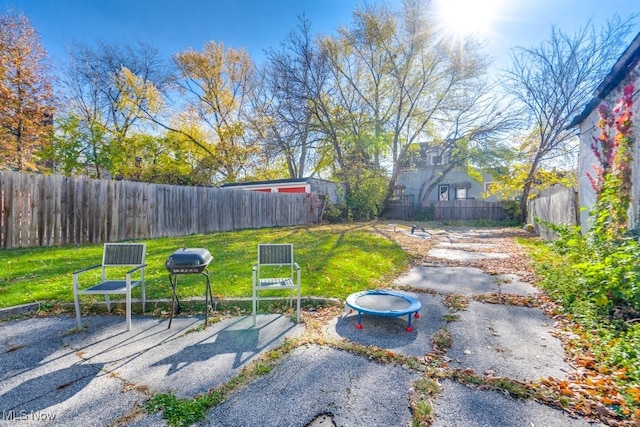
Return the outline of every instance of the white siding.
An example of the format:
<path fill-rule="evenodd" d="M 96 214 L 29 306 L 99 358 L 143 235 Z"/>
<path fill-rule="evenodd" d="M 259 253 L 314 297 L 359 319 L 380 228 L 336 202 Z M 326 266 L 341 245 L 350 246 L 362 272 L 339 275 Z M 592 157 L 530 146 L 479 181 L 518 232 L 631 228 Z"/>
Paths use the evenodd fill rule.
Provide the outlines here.
<path fill-rule="evenodd" d="M 598 126 L 599 116 L 596 108 L 580 125 L 580 145 L 579 166 L 580 170 L 579 181 L 580 207 L 581 205 L 580 219 L 583 232 L 589 230 L 589 211 L 595 203 L 595 192 L 587 176 L 587 171 L 594 175 L 593 166 L 597 161 L 590 147 L 594 137 L 598 137 L 601 131 Z M 633 132 L 635 139 L 632 172 L 632 202 L 629 213 L 630 228 L 638 227 L 638 222 L 640 194 L 640 98 L 640 78 L 636 73 L 633 112 Z M 622 95 L 622 89 L 626 81 L 608 95 L 606 99 L 607 104 L 612 106 L 619 101 Z M 636 71 L 640 71 L 640 64 L 635 67 Z"/>
<path fill-rule="evenodd" d="M 449 185 L 449 200 L 455 200 L 455 190 L 454 185 L 461 183 L 469 183 L 470 187 L 467 190 L 467 198 L 480 199 L 484 191 L 484 183 L 493 180 L 489 175 L 485 176 L 484 182 L 478 182 L 471 178 L 463 168 L 453 168 L 438 185 Z M 431 179 L 435 173 L 438 173 L 437 166 L 431 169 L 405 170 L 399 172 L 397 181 L 397 185 L 405 187 L 403 194 L 408 195 L 414 195 L 413 200 L 416 205 L 420 206 L 421 202 L 418 198 L 422 184 L 426 181 Z M 438 187 L 437 185 L 422 204 L 424 206 L 430 205 L 438 200 Z M 496 198 L 489 198 L 485 200 L 492 200 Z"/>

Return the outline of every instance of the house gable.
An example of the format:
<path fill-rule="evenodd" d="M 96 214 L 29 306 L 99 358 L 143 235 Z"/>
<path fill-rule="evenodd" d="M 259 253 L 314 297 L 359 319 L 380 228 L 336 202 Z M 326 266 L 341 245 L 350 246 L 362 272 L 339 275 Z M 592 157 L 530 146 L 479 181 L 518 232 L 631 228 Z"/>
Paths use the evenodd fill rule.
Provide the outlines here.
<path fill-rule="evenodd" d="M 402 190 L 400 194 L 396 194 L 396 198 L 401 197 L 409 197 L 413 199 L 413 205 L 428 206 L 437 201 L 452 200 L 482 199 L 486 185 L 494 180 L 487 174 L 483 174 L 483 182 L 479 182 L 469 175 L 464 167 L 454 167 L 449 171 L 448 156 L 440 151 L 440 147 L 431 147 L 425 143 L 420 143 L 417 150 L 413 150 L 417 154 L 399 171 L 396 183 L 396 187 Z M 421 188 L 437 179 L 438 175 L 446 171 L 446 175 L 437 184 L 432 191 L 420 200 Z"/>

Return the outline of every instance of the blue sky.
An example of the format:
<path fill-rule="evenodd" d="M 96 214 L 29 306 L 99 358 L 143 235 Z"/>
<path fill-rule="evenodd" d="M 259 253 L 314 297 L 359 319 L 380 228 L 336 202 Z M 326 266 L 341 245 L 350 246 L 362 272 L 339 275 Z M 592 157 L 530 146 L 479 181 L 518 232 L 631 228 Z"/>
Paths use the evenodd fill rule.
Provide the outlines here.
<path fill-rule="evenodd" d="M 159 48 L 167 57 L 190 48 L 201 50 L 205 42 L 212 40 L 235 48 L 244 47 L 254 59 L 260 62 L 264 49 L 275 48 L 297 24 L 297 17 L 304 13 L 312 22 L 312 31 L 319 33 L 333 33 L 339 25 L 349 25 L 352 10 L 364 1 L 356 0 L 0 0 L 0 11 L 12 10 L 26 14 L 40 35 L 42 43 L 56 63 L 65 59 L 65 49 L 73 40 L 90 43 L 100 39 L 111 42 L 124 43 L 147 42 Z M 501 63 L 506 62 L 508 49 L 516 45 L 530 47 L 549 36 L 551 25 L 556 25 L 566 32 L 572 32 L 585 25 L 590 18 L 599 25 L 617 13 L 624 18 L 640 13 L 640 1 L 632 0 L 467 0 L 467 5 L 493 5 L 491 16 L 485 17 L 481 37 L 487 40 L 489 53 Z M 457 19 L 470 7 L 457 5 Z M 397 5 L 401 0 L 387 0 L 388 4 Z M 450 4 L 458 0 L 432 0 Z M 367 0 L 367 4 L 375 4 L 383 0 Z M 640 19 L 636 18 L 636 34 L 639 29 Z"/>

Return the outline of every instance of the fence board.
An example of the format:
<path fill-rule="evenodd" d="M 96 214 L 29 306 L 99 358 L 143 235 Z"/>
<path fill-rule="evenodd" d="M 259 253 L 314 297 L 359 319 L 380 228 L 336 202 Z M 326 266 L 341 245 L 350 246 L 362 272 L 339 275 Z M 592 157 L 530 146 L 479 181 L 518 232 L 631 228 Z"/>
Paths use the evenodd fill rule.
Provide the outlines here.
<path fill-rule="evenodd" d="M 13 195 L 13 176 L 7 176 L 2 183 L 4 189 L 2 193 L 3 197 L 3 209 L 2 207 L 4 225 L 3 228 L 4 233 L 3 236 L 3 245 L 8 246 L 15 245 L 14 236 L 17 235 L 16 229 L 16 223 L 12 207 Z"/>
<path fill-rule="evenodd" d="M 45 224 L 51 223 L 52 212 L 51 211 L 52 206 L 46 194 L 43 176 L 39 175 L 35 177 L 38 182 L 36 186 L 37 190 L 37 202 L 36 204 L 39 208 L 37 214 L 36 227 L 37 225 L 37 246 L 45 246 L 45 242 L 50 242 L 50 232 L 53 230 L 45 228 Z"/>

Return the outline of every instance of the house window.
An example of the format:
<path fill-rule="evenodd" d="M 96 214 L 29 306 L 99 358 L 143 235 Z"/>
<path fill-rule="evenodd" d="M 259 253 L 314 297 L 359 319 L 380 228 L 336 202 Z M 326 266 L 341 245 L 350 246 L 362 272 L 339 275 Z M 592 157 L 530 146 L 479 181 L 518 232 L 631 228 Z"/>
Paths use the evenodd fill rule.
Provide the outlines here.
<path fill-rule="evenodd" d="M 449 199 L 449 185 L 439 185 L 438 188 L 438 200 L 441 201 L 448 201 Z"/>
<path fill-rule="evenodd" d="M 432 158 L 432 164 L 434 165 L 438 165 L 442 163 L 442 156 L 440 155 L 434 155 L 430 158 Z"/>
<path fill-rule="evenodd" d="M 397 200 L 402 199 L 403 197 L 403 193 L 406 188 L 404 185 L 402 185 L 394 187 L 394 191 L 393 198 Z"/>
<path fill-rule="evenodd" d="M 456 188 L 455 191 L 455 197 L 457 200 L 462 199 L 467 199 L 467 188 L 465 187 L 463 188 Z"/>

